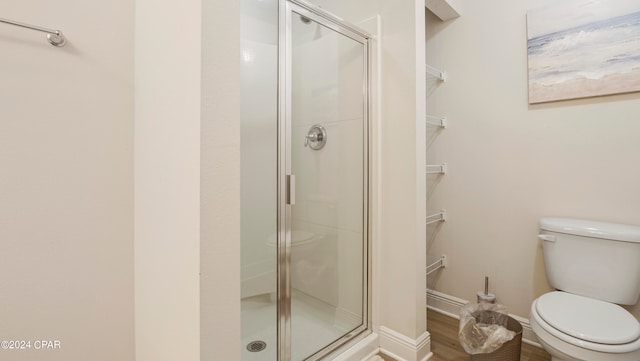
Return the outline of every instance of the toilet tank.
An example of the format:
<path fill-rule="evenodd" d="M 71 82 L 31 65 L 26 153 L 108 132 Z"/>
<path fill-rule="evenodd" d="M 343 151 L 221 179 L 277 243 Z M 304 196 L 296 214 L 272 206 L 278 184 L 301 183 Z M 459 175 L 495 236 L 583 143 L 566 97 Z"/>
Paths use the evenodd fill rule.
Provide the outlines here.
<path fill-rule="evenodd" d="M 541 218 L 540 223 L 541 233 L 539 237 L 542 241 L 544 258 L 547 276 L 551 286 L 563 291 L 618 304 L 631 305 L 636 303 L 640 294 L 640 227 L 609 223 L 567 218 Z"/>

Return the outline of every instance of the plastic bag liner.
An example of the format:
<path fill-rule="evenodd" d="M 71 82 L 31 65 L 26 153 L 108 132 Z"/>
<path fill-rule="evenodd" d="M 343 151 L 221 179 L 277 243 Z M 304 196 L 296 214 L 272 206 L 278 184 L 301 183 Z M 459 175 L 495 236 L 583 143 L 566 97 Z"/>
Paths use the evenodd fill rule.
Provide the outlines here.
<path fill-rule="evenodd" d="M 507 325 L 509 317 L 505 306 L 500 304 L 481 303 L 477 304 L 468 304 L 462 308 L 460 316 L 459 335 L 460 342 L 467 353 L 473 355 L 491 353 L 497 350 L 504 344 L 514 338 L 516 332 L 507 329 Z"/>

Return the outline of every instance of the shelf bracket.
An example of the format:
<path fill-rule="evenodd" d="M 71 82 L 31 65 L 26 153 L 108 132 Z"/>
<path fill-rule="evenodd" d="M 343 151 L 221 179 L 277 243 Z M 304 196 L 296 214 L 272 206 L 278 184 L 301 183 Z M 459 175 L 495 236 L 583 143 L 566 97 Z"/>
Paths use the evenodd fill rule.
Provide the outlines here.
<path fill-rule="evenodd" d="M 428 276 L 432 273 L 442 268 L 446 268 L 448 265 L 447 255 L 442 255 L 437 261 L 431 264 L 426 267 L 426 275 Z"/>
<path fill-rule="evenodd" d="M 426 115 L 426 123 L 432 125 L 440 127 L 444 129 L 446 129 L 448 125 L 447 118 L 445 117 L 440 117 L 428 115 Z"/>
<path fill-rule="evenodd" d="M 426 165 L 426 174 L 440 174 L 445 175 L 447 172 L 447 163 L 443 163 L 439 165 Z"/>
<path fill-rule="evenodd" d="M 440 81 L 445 82 L 446 82 L 447 78 L 447 72 L 433 67 L 427 64 L 426 67 L 426 73 L 435 77 Z"/>
<path fill-rule="evenodd" d="M 426 223 L 427 225 L 438 222 L 445 222 L 447 221 L 447 217 L 446 210 L 442 209 L 439 213 L 432 215 L 426 217 Z"/>

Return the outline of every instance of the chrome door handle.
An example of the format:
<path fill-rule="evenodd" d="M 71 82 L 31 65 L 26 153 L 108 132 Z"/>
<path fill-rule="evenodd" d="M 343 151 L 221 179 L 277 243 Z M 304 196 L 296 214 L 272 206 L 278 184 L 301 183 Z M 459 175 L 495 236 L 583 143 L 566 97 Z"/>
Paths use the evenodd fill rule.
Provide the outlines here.
<path fill-rule="evenodd" d="M 295 205 L 295 175 L 291 174 L 287 175 L 286 179 L 287 193 L 286 197 L 287 201 L 286 203 L 290 205 Z"/>

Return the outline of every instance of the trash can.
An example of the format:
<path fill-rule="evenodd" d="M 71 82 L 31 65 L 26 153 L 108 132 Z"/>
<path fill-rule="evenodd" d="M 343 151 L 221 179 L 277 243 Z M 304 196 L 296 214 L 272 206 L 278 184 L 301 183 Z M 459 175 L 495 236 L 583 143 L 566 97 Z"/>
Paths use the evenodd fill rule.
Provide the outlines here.
<path fill-rule="evenodd" d="M 496 351 L 489 353 L 471 355 L 470 361 L 519 361 L 521 354 L 522 332 L 523 332 L 522 325 L 516 320 L 511 317 L 507 316 L 507 329 L 516 333 L 513 339 L 505 343 Z M 489 311 L 483 311 L 476 315 L 476 321 L 484 323 L 487 323 L 483 321 L 488 317 L 493 317 L 488 315 Z"/>
<path fill-rule="evenodd" d="M 505 305 L 480 303 L 466 305 L 461 311 L 459 334 L 460 342 L 467 353 L 471 355 L 470 361 L 520 361 L 522 335 L 522 326 L 518 321 L 508 316 Z"/>

